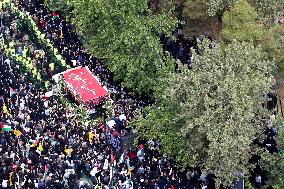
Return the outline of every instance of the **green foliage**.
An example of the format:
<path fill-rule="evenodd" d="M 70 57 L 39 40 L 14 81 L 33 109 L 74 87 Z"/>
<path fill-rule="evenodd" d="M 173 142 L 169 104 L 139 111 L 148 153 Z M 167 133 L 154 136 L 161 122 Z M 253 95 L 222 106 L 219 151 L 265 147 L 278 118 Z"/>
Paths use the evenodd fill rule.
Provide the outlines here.
<path fill-rule="evenodd" d="M 257 42 L 261 40 L 263 35 L 263 31 L 261 26 L 258 23 L 256 19 L 257 18 L 257 14 L 253 7 L 252 7 L 248 4 L 246 0 L 238 0 L 230 11 L 226 11 L 223 16 L 223 28 L 221 36 L 222 40 L 225 44 L 229 44 L 230 43 L 236 39 L 238 41 L 250 41 Z"/>
<path fill-rule="evenodd" d="M 207 12 L 210 16 L 214 16 L 217 12 L 225 10 L 226 8 L 232 6 L 235 1 L 238 1 L 236 0 L 207 0 L 208 2 L 207 1 L 208 6 L 208 10 Z"/>
<path fill-rule="evenodd" d="M 284 76 L 284 26 L 283 24 L 281 25 L 276 25 L 267 30 L 263 38 L 263 39 L 262 43 L 261 43 L 264 50 L 267 54 L 269 59 L 275 59 L 276 62 L 278 66 L 282 79 Z"/>
<path fill-rule="evenodd" d="M 282 11 L 284 6 L 284 2 L 281 0 L 248 0 L 248 2 L 252 4 L 257 10 L 258 13 L 264 17 L 267 16 L 273 16 L 276 12 L 281 11 Z M 208 11 L 207 12 L 210 16 L 214 16 L 215 14 L 219 12 L 224 12 L 222 11 L 227 10 L 233 6 L 238 0 L 207 0 L 208 7 Z"/>
<path fill-rule="evenodd" d="M 68 0 L 44 0 L 44 3 L 47 8 L 53 11 L 58 11 L 62 14 L 67 17 L 70 16 L 71 10 L 71 8 L 68 3 Z"/>
<path fill-rule="evenodd" d="M 160 12 L 166 13 L 175 14 L 178 8 L 178 7 L 182 5 L 182 2 L 179 0 L 155 0 L 150 2 L 148 3 L 150 3 L 150 7 L 153 11 L 157 13 L 162 13 Z"/>
<path fill-rule="evenodd" d="M 175 20 L 164 14 L 155 15 L 147 8 L 147 1 L 143 0 L 111 0 L 107 1 L 103 0 L 90 1 L 72 0 L 72 4 L 74 8 L 74 22 L 79 30 L 81 31 L 86 45 L 89 49 L 91 53 L 104 60 L 110 70 L 114 73 L 115 79 L 123 81 L 125 87 L 130 88 L 139 93 L 149 93 L 157 85 L 161 76 L 165 73 L 173 69 L 173 60 L 163 52 L 161 44 L 159 40 L 159 34 L 164 33 L 171 37 L 171 32 L 174 28 L 176 24 Z"/>
<path fill-rule="evenodd" d="M 268 180 L 267 184 L 272 185 L 274 185 L 276 189 L 278 185 L 279 186 L 283 186 L 284 170 L 284 158 L 283 154 L 272 154 L 267 151 L 263 151 L 261 155 L 261 165 L 263 169 L 267 170 L 269 174 L 268 176 Z"/>
<path fill-rule="evenodd" d="M 283 15 L 284 3 L 284 1 L 282 0 L 250 0 L 251 4 L 254 6 L 258 13 L 265 22 L 272 22 L 276 20 L 279 15 L 279 13 Z"/>
<path fill-rule="evenodd" d="M 277 184 L 273 185 L 273 189 L 283 189 L 284 187 L 284 181 L 282 177 Z"/>
<path fill-rule="evenodd" d="M 168 10 L 173 7 L 179 5 L 177 6 L 183 5 L 183 15 L 192 19 L 205 18 L 210 16 L 214 16 L 217 14 L 221 14 L 225 11 L 230 9 L 239 0 L 184 0 L 186 1 L 178 0 L 155 0 L 155 8 L 153 7 L 154 10 Z M 263 19 L 267 20 L 275 19 L 281 11 L 283 12 L 284 5 L 284 1 L 280 0 L 248 0 L 249 3 L 255 8 L 257 12 L 261 17 Z"/>
<path fill-rule="evenodd" d="M 44 0 L 45 5 L 51 10 L 56 11 L 63 11 L 67 6 L 67 1 L 65 0 Z"/>
<path fill-rule="evenodd" d="M 186 67 L 180 66 L 180 73 L 174 73 L 164 80 L 164 84 L 156 95 L 162 101 L 150 110 L 146 108 L 147 116 L 139 119 L 133 123 L 143 136 L 150 138 L 156 138 L 163 144 L 162 151 L 171 157 L 174 157 L 181 167 L 194 166 L 205 167 L 209 173 L 213 173 L 219 177 L 225 185 L 229 185 L 235 177 L 235 172 L 240 171 L 246 173 L 249 167 L 248 161 L 251 156 L 252 150 L 251 146 L 252 142 L 261 130 L 261 123 L 260 118 L 265 116 L 265 111 L 261 106 L 261 94 L 269 91 L 274 81 L 271 73 L 273 66 L 272 62 L 264 61 L 261 49 L 255 47 L 249 43 L 237 43 L 231 44 L 223 51 L 219 49 L 211 49 L 205 48 L 202 56 L 194 55 L 194 66 L 192 70 L 188 70 Z"/>
<path fill-rule="evenodd" d="M 184 4 L 183 16 L 184 16 L 191 19 L 203 19 L 208 18 L 209 15 L 207 14 L 208 8 L 207 0 L 187 0 Z"/>
<path fill-rule="evenodd" d="M 245 188 L 248 189 L 254 189 L 254 188 L 250 181 L 249 182 L 249 178 L 245 178 Z"/>
<path fill-rule="evenodd" d="M 274 188 L 283 188 L 284 180 L 284 152 L 283 154 L 284 148 L 284 126 L 283 128 L 284 119 L 281 117 L 277 117 L 276 127 L 277 129 L 277 134 L 275 138 L 279 152 L 277 153 L 272 154 L 267 151 L 263 150 L 264 151 L 260 151 L 261 158 L 260 163 L 261 167 L 269 173 L 268 178 L 268 183 L 266 184 L 273 185 L 274 185 Z"/>
<path fill-rule="evenodd" d="M 277 121 L 279 122 L 275 124 L 277 124 L 277 134 L 275 138 L 277 145 L 278 149 L 279 147 L 280 153 L 284 158 L 283 154 L 284 156 L 283 151 L 284 153 L 284 120 L 282 117 L 279 121 L 279 118 Z M 282 178 L 284 178 L 283 176 Z"/>

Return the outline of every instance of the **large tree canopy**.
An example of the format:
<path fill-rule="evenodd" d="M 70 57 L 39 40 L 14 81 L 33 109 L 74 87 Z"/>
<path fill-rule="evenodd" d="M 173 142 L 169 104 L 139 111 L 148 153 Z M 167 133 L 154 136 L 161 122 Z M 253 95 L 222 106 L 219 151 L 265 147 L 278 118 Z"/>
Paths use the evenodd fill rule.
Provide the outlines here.
<path fill-rule="evenodd" d="M 266 16 L 275 14 L 278 11 L 283 9 L 284 4 L 282 0 L 248 0 L 248 2 L 252 4 L 258 11 L 261 15 Z M 235 2 L 239 1 L 237 0 L 207 0 L 208 4 L 208 14 L 211 16 L 215 15 L 218 11 L 223 11 L 227 9 L 228 11 L 228 8 L 233 6 Z M 192 0 L 188 0 L 190 1 Z"/>
<path fill-rule="evenodd" d="M 71 8 L 72 7 L 68 6 L 68 1 L 66 0 L 44 0 L 45 7 L 46 5 L 47 7 L 47 8 L 53 11 L 58 11 L 62 14 L 67 17 L 69 17 L 71 12 Z"/>
<path fill-rule="evenodd" d="M 188 0 L 184 2 L 183 16 L 184 16 L 191 19 L 208 19 L 209 15 L 207 13 L 208 9 L 208 5 L 207 0 Z"/>
<path fill-rule="evenodd" d="M 276 62 L 278 66 L 280 75 L 281 75 L 282 79 L 284 78 L 284 26 L 282 23 L 280 26 L 280 24 L 272 27 L 268 30 L 266 31 L 262 41 L 261 44 L 264 50 L 267 54 L 269 59 L 274 59 Z"/>
<path fill-rule="evenodd" d="M 257 19 L 257 13 L 251 5 L 245 0 L 238 0 L 230 10 L 225 12 L 223 16 L 223 29 L 221 34 L 222 38 L 222 41 L 226 44 L 230 43 L 235 40 L 242 41 L 250 41 L 259 42 L 262 38 L 262 36 L 263 32 L 261 27 L 258 23 L 256 19 Z"/>
<path fill-rule="evenodd" d="M 181 167 L 194 166 L 205 167 L 209 172 L 218 176 L 226 185 L 230 184 L 237 171 L 247 171 L 249 165 L 248 161 L 251 156 L 252 150 L 251 146 L 252 142 L 261 130 L 261 125 L 260 117 L 263 117 L 265 112 L 261 105 L 261 95 L 269 90 L 275 79 L 270 75 L 273 68 L 272 62 L 263 60 L 261 49 L 255 48 L 251 43 L 235 43 L 227 46 L 225 50 L 205 48 L 203 56 L 194 55 L 194 65 L 191 71 L 181 65 L 179 73 L 170 74 L 168 78 L 164 80 L 164 85 L 156 96 L 162 101 L 150 109 L 145 109 L 147 117 L 139 117 L 134 124 L 143 136 L 150 138 L 156 138 L 161 143 L 163 152 L 169 156 L 174 158 Z"/>
<path fill-rule="evenodd" d="M 159 34 L 165 34 L 170 36 L 176 25 L 176 21 L 165 14 L 154 15 L 148 8 L 146 0 L 94 0 L 88 0 L 84 1 L 78 0 L 71 0 L 74 10 L 74 21 L 79 31 L 81 31 L 86 45 L 91 53 L 102 59 L 106 62 L 109 69 L 113 72 L 116 79 L 123 81 L 123 85 L 140 93 L 149 92 L 157 85 L 161 74 L 173 68 L 173 60 L 163 52 L 162 46 L 159 40 Z"/>

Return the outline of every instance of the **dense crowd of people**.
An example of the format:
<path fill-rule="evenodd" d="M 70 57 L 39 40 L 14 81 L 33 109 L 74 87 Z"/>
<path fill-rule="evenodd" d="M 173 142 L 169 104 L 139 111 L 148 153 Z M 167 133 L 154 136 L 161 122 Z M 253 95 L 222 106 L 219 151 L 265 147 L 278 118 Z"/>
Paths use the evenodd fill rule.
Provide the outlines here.
<path fill-rule="evenodd" d="M 45 93 L 53 88 L 47 81 L 55 74 L 64 70 L 53 56 L 50 50 L 36 38 L 27 20 L 20 20 L 16 13 L 7 7 L 0 11 L 0 23 L 1 41 L 11 44 L 16 50 L 17 55 L 31 58 L 33 66 L 38 69 L 43 77 L 42 81 L 36 81 L 24 67 L 5 53 L 5 49 L 1 49 L 0 56 L 0 137 L 0 188 L 37 188 L 41 189 L 48 188 L 97 188 L 105 189 L 109 188 L 122 189 L 166 189 L 215 188 L 215 181 L 213 176 L 198 168 L 189 168 L 182 172 L 177 170 L 172 160 L 167 159 L 158 151 L 159 145 L 156 140 L 146 141 L 139 138 L 137 146 L 127 150 L 118 156 L 115 156 L 102 129 L 94 125 L 88 125 L 80 120 L 68 107 L 63 104 L 59 96 L 53 95 L 46 98 Z M 71 67 L 88 66 L 94 75 L 98 76 L 102 84 L 107 87 L 113 100 L 112 105 L 116 116 L 126 114 L 126 126 L 140 109 L 152 103 L 147 97 L 137 97 L 121 87 L 119 83 L 113 80 L 111 74 L 98 59 L 90 55 L 87 50 L 82 44 L 74 26 L 62 18 L 59 13 L 47 10 L 41 0 L 18 0 L 14 2 L 18 8 L 30 13 L 47 38 L 51 40 L 53 44 Z M 178 40 L 174 43 L 165 37 L 161 37 L 165 49 L 171 52 L 174 57 L 180 59 L 182 63 L 192 65 L 190 47 L 197 48 L 196 39 L 186 39 L 181 35 L 177 33 Z M 269 136 L 265 144 L 269 150 L 275 151 L 273 141 L 276 131 L 270 128 L 267 135 Z M 255 179 L 257 186 L 262 184 L 260 172 L 256 172 Z M 103 113 L 104 120 L 110 119 L 110 114 Z M 51 61 L 55 63 L 54 68 L 50 66 Z"/>
<path fill-rule="evenodd" d="M 0 59 L 1 77 L 1 92 L 0 96 L 1 110 L 0 115 L 1 119 L 0 146 L 0 183 L 3 188 L 91 188 L 93 184 L 98 188 L 117 188 L 121 189 L 140 188 L 191 188 L 195 186 L 205 186 L 210 182 L 215 183 L 205 172 L 198 169 L 188 169 L 185 175 L 176 170 L 173 162 L 163 157 L 158 151 L 158 144 L 155 140 L 149 141 L 139 140 L 138 146 L 123 152 L 121 156 L 115 157 L 101 129 L 96 126 L 86 125 L 77 118 L 67 107 L 62 104 L 59 96 L 46 97 L 45 94 L 52 86 L 45 86 L 46 82 L 34 80 L 28 71 L 14 59 L 5 54 L 5 49 L 1 49 Z M 60 18 L 57 13 L 46 10 L 41 1 L 28 1 L 15 1 L 16 5 L 29 12 L 45 34 L 72 67 L 83 66 L 88 66 L 99 79 L 110 91 L 116 116 L 124 113 L 128 122 L 132 119 L 139 109 L 151 103 L 147 98 L 138 98 L 128 92 L 112 79 L 111 73 L 94 57 L 90 56 L 80 41 L 73 25 Z M 57 72 L 56 68 L 59 64 L 55 64 L 55 71 L 50 68 L 49 63 L 55 61 L 47 48 L 37 40 L 29 24 L 19 19 L 16 13 L 7 7 L 0 12 L 1 33 L 5 43 L 15 42 L 11 45 L 17 49 L 16 54 L 31 58 L 34 65 L 47 80 Z M 109 114 L 104 114 L 106 119 Z"/>

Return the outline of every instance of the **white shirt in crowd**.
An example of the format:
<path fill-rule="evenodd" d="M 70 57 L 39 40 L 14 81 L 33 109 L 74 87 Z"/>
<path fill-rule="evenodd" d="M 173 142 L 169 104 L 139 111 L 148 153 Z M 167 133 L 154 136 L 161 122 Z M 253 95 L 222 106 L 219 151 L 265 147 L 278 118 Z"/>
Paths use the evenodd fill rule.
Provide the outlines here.
<path fill-rule="evenodd" d="M 123 186 L 127 189 L 133 189 L 133 182 L 130 180 L 126 180 L 123 184 Z"/>
<path fill-rule="evenodd" d="M 79 183 L 79 188 L 83 187 L 85 184 L 85 182 L 81 179 Z"/>
<path fill-rule="evenodd" d="M 5 178 L 2 182 L 2 186 L 3 188 L 7 188 L 8 186 L 8 180 L 5 180 Z"/>
<path fill-rule="evenodd" d="M 261 176 L 259 175 L 258 176 L 257 175 L 255 179 L 256 183 L 261 183 Z"/>

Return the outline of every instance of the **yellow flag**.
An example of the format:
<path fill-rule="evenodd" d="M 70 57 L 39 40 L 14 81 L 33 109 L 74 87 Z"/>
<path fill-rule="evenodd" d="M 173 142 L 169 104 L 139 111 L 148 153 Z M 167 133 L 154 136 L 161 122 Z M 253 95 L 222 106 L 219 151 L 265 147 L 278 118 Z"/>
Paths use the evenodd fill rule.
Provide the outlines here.
<path fill-rule="evenodd" d="M 10 186 L 12 186 L 13 182 L 12 184 L 12 180 L 13 172 L 10 172 L 9 174 L 9 178 Z"/>
<path fill-rule="evenodd" d="M 37 80 L 41 81 L 39 80 L 41 80 L 41 76 L 39 72 L 37 75 Z"/>
<path fill-rule="evenodd" d="M 63 151 L 67 153 L 66 154 L 70 156 L 73 150 L 72 148 L 68 148 L 70 149 L 66 149 Z"/>
<path fill-rule="evenodd" d="M 9 47 L 14 47 L 14 42 L 10 42 L 9 45 Z"/>
<path fill-rule="evenodd" d="M 10 114 L 6 105 L 5 103 L 3 106 L 3 112 L 9 116 L 10 116 Z"/>
<path fill-rule="evenodd" d="M 41 32 L 38 30 L 36 31 L 37 35 L 37 36 L 41 36 Z"/>
<path fill-rule="evenodd" d="M 35 75 L 37 71 L 34 67 L 32 70 L 33 75 Z"/>
<path fill-rule="evenodd" d="M 23 58 L 20 56 L 18 56 L 17 59 L 21 62 L 23 62 Z"/>
<path fill-rule="evenodd" d="M 90 130 L 88 134 L 89 134 L 89 142 L 91 143 L 94 137 L 94 135 Z"/>
<path fill-rule="evenodd" d="M 45 34 L 41 34 L 41 39 L 44 39 L 45 38 Z"/>
<path fill-rule="evenodd" d="M 14 130 L 14 134 L 18 137 L 22 134 L 19 130 Z"/>
<path fill-rule="evenodd" d="M 61 61 L 62 57 L 61 59 L 61 55 L 56 55 L 57 60 L 60 61 Z"/>
<path fill-rule="evenodd" d="M 23 59 L 22 62 L 23 65 L 26 65 L 26 61 L 27 63 L 26 59 Z"/>
<path fill-rule="evenodd" d="M 11 49 L 11 53 L 13 54 L 17 54 L 16 53 L 15 49 Z"/>
<path fill-rule="evenodd" d="M 60 38 L 62 39 L 63 37 L 63 31 L 61 30 Z"/>
<path fill-rule="evenodd" d="M 49 66 L 50 70 L 53 71 L 54 69 L 55 64 L 54 63 L 50 63 Z"/>
<path fill-rule="evenodd" d="M 33 66 L 31 62 L 29 62 L 28 61 L 27 66 L 29 69 L 30 70 L 32 70 Z"/>
<path fill-rule="evenodd" d="M 131 177 L 131 170 L 129 166 L 127 174 L 128 175 Z"/>
<path fill-rule="evenodd" d="M 54 48 L 53 50 L 56 55 L 58 52 L 57 48 Z"/>
<path fill-rule="evenodd" d="M 64 59 L 61 60 L 61 65 L 66 66 L 66 64 Z"/>
<path fill-rule="evenodd" d="M 43 151 L 43 147 L 41 143 L 39 143 L 39 145 L 37 149 L 41 152 Z"/>
<path fill-rule="evenodd" d="M 27 51 L 28 51 L 25 47 L 22 53 L 22 55 L 25 59 L 27 55 Z"/>

